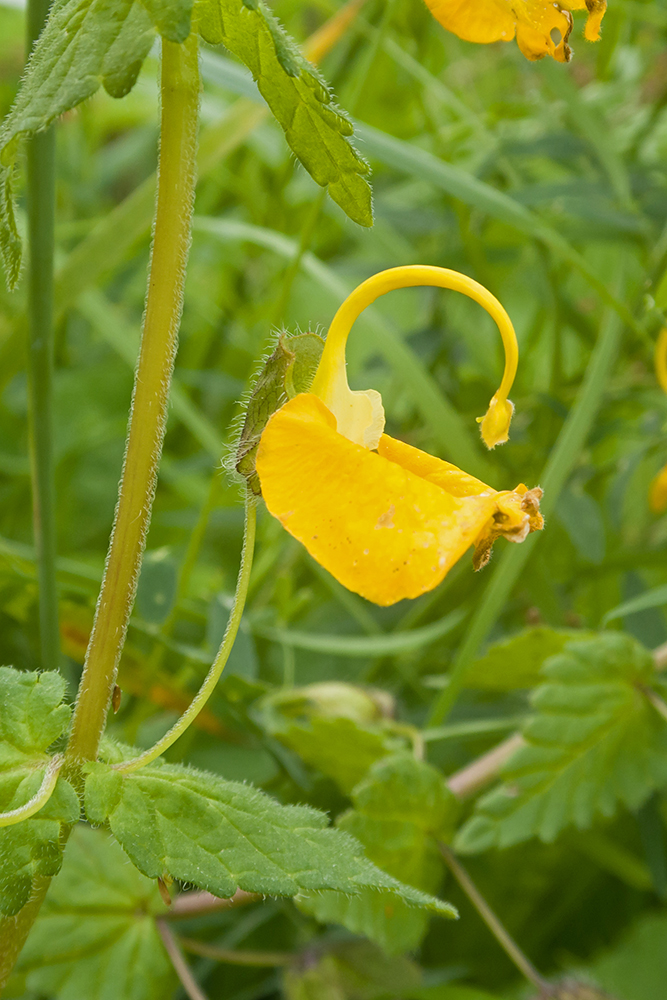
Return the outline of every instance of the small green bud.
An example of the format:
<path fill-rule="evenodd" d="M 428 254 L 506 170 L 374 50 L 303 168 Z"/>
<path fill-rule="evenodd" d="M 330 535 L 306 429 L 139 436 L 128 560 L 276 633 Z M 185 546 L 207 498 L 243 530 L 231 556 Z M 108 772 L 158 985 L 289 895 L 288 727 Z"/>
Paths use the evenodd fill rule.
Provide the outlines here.
<path fill-rule="evenodd" d="M 247 480 L 250 490 L 257 496 L 262 496 L 259 479 L 255 470 L 255 460 L 261 436 L 270 417 L 291 398 L 298 394 L 309 390 L 322 354 L 324 343 L 322 338 L 311 332 L 290 337 L 281 335 L 273 354 L 267 359 L 254 384 L 247 407 L 236 455 L 235 468 Z"/>

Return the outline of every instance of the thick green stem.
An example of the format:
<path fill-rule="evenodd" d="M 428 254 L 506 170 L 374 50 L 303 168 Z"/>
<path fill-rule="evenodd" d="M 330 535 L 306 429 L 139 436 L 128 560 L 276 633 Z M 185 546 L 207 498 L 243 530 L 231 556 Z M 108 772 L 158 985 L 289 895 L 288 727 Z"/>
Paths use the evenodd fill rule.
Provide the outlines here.
<path fill-rule="evenodd" d="M 67 757 L 72 762 L 95 758 L 105 723 L 135 593 L 149 523 L 165 429 L 168 398 L 182 308 L 185 271 L 190 242 L 195 180 L 196 142 L 200 86 L 197 37 L 194 33 L 183 45 L 162 40 L 161 127 L 157 199 L 150 272 L 139 362 L 137 367 L 125 457 L 114 524 L 106 566 L 74 715 Z"/>
<path fill-rule="evenodd" d="M 544 469 L 540 483 L 544 490 L 542 510 L 546 518 L 553 512 L 558 498 L 581 452 L 601 403 L 605 387 L 615 359 L 620 340 L 622 325 L 616 314 L 609 309 L 603 320 L 599 337 L 593 352 L 577 399 L 565 422 Z M 427 724 L 431 727 L 440 725 L 448 714 L 464 685 L 466 671 L 501 612 L 506 601 L 539 539 L 539 533 L 533 533 L 522 545 L 514 545 L 505 551 L 498 563 L 454 661 L 447 685 L 437 699 Z"/>
<path fill-rule="evenodd" d="M 37 560 L 39 593 L 39 632 L 42 669 L 58 670 L 60 659 L 57 588 L 55 567 L 56 537 L 53 444 L 53 365 L 54 361 L 53 284 L 55 199 L 55 131 L 52 127 L 29 140 L 26 152 L 29 262 L 28 269 L 28 340 L 27 363 L 31 470 L 34 534 Z M 41 31 L 49 11 L 49 0 L 29 0 L 27 12 L 27 49 L 29 53 Z"/>

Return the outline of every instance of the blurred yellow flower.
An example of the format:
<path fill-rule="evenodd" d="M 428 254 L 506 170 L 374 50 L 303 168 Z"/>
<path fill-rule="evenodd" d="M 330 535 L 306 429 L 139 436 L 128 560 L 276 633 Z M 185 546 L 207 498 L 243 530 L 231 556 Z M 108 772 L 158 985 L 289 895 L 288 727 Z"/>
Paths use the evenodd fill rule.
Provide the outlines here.
<path fill-rule="evenodd" d="M 518 352 L 513 327 L 503 307 L 484 288 L 466 276 L 437 267 L 398 267 L 381 273 L 364 282 L 340 307 L 330 328 L 321 360 L 310 392 L 296 395 L 272 415 L 261 435 L 256 464 L 263 497 L 269 510 L 343 586 L 382 606 L 407 598 L 414 598 L 434 588 L 470 546 L 475 546 L 474 565 L 479 569 L 488 561 L 493 543 L 500 535 L 516 543 L 544 525 L 539 511 L 540 489 L 528 490 L 522 483 L 513 491 L 498 492 L 458 468 L 384 434 L 384 414 L 381 397 L 376 391 L 351 392 L 345 372 L 345 346 L 350 327 L 363 308 L 389 289 L 427 284 L 460 290 L 483 305 L 498 323 L 507 353 L 503 380 L 480 424 L 488 448 L 507 440 L 512 404 L 506 399 L 516 371 Z"/>
<path fill-rule="evenodd" d="M 662 513 L 667 507 L 667 466 L 665 466 L 652 482 L 649 494 L 649 502 L 652 510 L 656 513 Z M 667 326 L 660 331 L 656 346 L 655 357 L 655 365 L 657 378 L 663 390 L 667 393 Z"/>
<path fill-rule="evenodd" d="M 606 0 L 496 0 L 426 0 L 427 5 L 440 23 L 447 29 L 466 41 L 488 43 L 500 40 L 509 41 L 515 37 L 522 53 L 530 60 L 536 60 L 548 55 L 561 62 L 568 62 L 572 55 L 568 42 L 573 25 L 572 11 L 587 9 L 588 16 L 584 34 L 588 41 L 597 41 L 600 36 L 600 27 L 606 8 Z"/>

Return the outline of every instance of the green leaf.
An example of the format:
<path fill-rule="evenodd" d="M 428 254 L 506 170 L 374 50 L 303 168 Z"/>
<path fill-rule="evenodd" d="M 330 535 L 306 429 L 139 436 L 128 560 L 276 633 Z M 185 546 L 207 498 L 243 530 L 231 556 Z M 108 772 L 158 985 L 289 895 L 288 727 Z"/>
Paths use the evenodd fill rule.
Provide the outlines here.
<path fill-rule="evenodd" d="M 443 864 L 437 845 L 437 839 L 450 839 L 459 804 L 447 787 L 441 774 L 431 766 L 406 753 L 401 753 L 377 762 L 351 795 L 355 807 L 338 819 L 337 826 L 356 837 L 364 846 L 369 858 L 386 871 L 427 892 L 437 892 L 443 877 Z M 350 899 L 338 891 L 299 896 L 297 904 L 322 922 L 337 922 L 357 933 L 363 933 L 390 954 L 409 950 L 418 946 L 427 928 L 428 913 L 409 909 L 399 900 L 382 903 L 368 893 Z"/>
<path fill-rule="evenodd" d="M 588 971 L 602 987 L 617 996 L 634 1000 L 663 1000 L 667 978 L 667 950 L 664 945 L 667 940 L 667 917 L 660 913 L 643 916 L 638 920 L 620 943 L 595 961 Z"/>
<path fill-rule="evenodd" d="M 46 751 L 64 732 L 70 720 L 70 708 L 62 704 L 65 688 L 64 679 L 57 673 L 22 673 L 8 667 L 1 667 L 0 676 L 0 811 L 6 812 L 24 805 L 35 795 L 41 784 L 50 758 Z M 58 872 L 63 857 L 59 841 L 61 826 L 77 822 L 80 810 L 78 797 L 70 784 L 61 776 L 48 803 L 31 818 L 15 825 L 0 828 L 0 912 L 9 915 L 17 913 L 29 899 L 35 876 L 52 876 Z"/>
<path fill-rule="evenodd" d="M 211 44 L 222 44 L 249 68 L 262 95 L 284 131 L 289 146 L 316 182 L 329 190 L 330 195 L 352 220 L 364 226 L 372 226 L 371 190 L 366 179 L 370 167 L 350 143 L 353 127 L 348 118 L 332 103 L 329 89 L 314 67 L 303 57 L 295 44 L 260 0 L 199 0 L 199 28 L 204 39 Z"/>
<path fill-rule="evenodd" d="M 21 266 L 21 241 L 15 222 L 13 182 L 14 167 L 20 139 L 47 127 L 61 115 L 91 97 L 102 84 L 112 97 L 123 97 L 131 90 L 154 40 L 156 27 L 167 39 L 180 43 L 189 35 L 192 0 L 145 0 L 144 4 L 134 0 L 62 0 L 54 4 L 46 25 L 31 55 L 17 98 L 0 130 L 0 247 L 9 287 L 14 288 L 18 282 Z"/>
<path fill-rule="evenodd" d="M 265 361 L 255 381 L 248 400 L 244 421 L 237 446 L 235 468 L 247 481 L 254 495 L 261 496 L 259 479 L 255 470 L 255 460 L 261 436 L 270 417 L 291 398 L 300 392 L 307 392 L 312 383 L 324 346 L 324 341 L 317 334 L 307 333 L 289 337 L 281 335 L 274 351 Z"/>
<path fill-rule="evenodd" d="M 28 989 L 61 1000 L 159 1000 L 170 995 L 176 980 L 153 919 L 166 911 L 155 882 L 146 878 L 130 865 L 118 844 L 104 832 L 77 825 L 70 838 L 61 873 L 53 883 L 19 960 L 17 973 L 24 977 Z"/>
<path fill-rule="evenodd" d="M 353 942 L 339 946 L 334 951 L 324 955 L 315 963 L 310 962 L 301 967 L 288 970 L 283 981 L 286 1000 L 384 1000 L 391 998 L 413 996 L 412 990 L 419 988 L 420 970 L 406 958 L 388 958 L 367 942 Z"/>
<path fill-rule="evenodd" d="M 182 43 L 188 38 L 191 28 L 191 20 L 193 0 L 141 0 L 151 19 L 162 37 L 176 43 Z"/>
<path fill-rule="evenodd" d="M 528 629 L 492 645 L 483 656 L 472 663 L 466 674 L 465 687 L 493 691 L 507 691 L 532 688 L 541 681 L 541 666 L 547 658 L 561 652 L 567 642 L 587 637 L 586 633 L 574 630 L 559 630 L 541 626 Z"/>
<path fill-rule="evenodd" d="M 151 878 L 167 875 L 207 890 L 220 897 L 231 897 L 238 888 L 266 895 L 291 896 L 309 890 L 334 889 L 351 894 L 369 888 L 446 915 L 452 914 L 451 906 L 393 879 L 366 859 L 360 845 L 346 833 L 327 827 L 327 816 L 308 807 L 280 805 L 265 794 L 249 786 L 181 766 L 158 763 L 126 775 L 101 762 L 90 766 L 85 795 L 87 816 L 93 824 L 108 822 L 112 831 L 138 869 Z"/>
<path fill-rule="evenodd" d="M 373 729 L 346 718 L 330 718 L 314 717 L 309 726 L 294 725 L 276 735 L 279 740 L 299 755 L 307 764 L 333 779 L 344 793 L 348 794 L 365 776 L 371 766 L 378 760 L 397 748 L 396 740 L 391 740 L 389 735 L 377 729 Z"/>
<path fill-rule="evenodd" d="M 546 680 L 534 693 L 532 700 L 536 713 L 524 726 L 525 747 L 519 749 L 503 768 L 503 784 L 481 799 L 471 820 L 462 829 L 456 841 L 456 850 L 470 853 L 494 847 L 505 847 L 535 836 L 551 843 L 565 827 L 573 824 L 582 829 L 590 827 L 597 816 L 612 816 L 619 801 L 635 810 L 657 786 L 667 781 L 667 727 L 641 689 L 652 681 L 654 673 L 653 659 L 647 650 L 626 634 L 614 633 L 567 645 L 563 654 L 550 658 L 542 669 Z"/>

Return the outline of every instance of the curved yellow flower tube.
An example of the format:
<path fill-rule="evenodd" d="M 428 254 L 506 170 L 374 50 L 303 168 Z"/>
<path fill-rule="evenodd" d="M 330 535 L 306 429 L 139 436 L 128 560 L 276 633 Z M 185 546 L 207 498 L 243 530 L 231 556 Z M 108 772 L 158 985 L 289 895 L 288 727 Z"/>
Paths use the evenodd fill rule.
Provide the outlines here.
<path fill-rule="evenodd" d="M 469 547 L 474 546 L 474 565 L 477 570 L 487 563 L 495 540 L 500 536 L 521 543 L 530 532 L 544 527 L 538 505 L 543 491 L 520 485 L 513 491 L 498 492 L 458 468 L 383 433 L 384 413 L 378 392 L 351 392 L 345 372 L 345 346 L 352 324 L 362 310 L 384 292 L 395 288 L 426 284 L 460 290 L 482 304 L 498 323 L 506 350 L 505 374 L 482 422 L 482 433 L 489 447 L 506 440 L 513 405 L 506 399 L 516 372 L 518 353 L 514 330 L 504 309 L 485 288 L 463 275 L 439 268 L 418 266 L 391 269 L 369 279 L 353 292 L 336 313 L 310 391 L 297 394 L 274 412 L 264 427 L 257 451 L 255 468 L 268 511 L 343 585 L 379 605 L 389 605 L 405 598 L 414 598 L 434 588 Z"/>
<path fill-rule="evenodd" d="M 662 513 L 667 507 L 667 464 L 652 482 L 649 494 L 649 501 L 651 509 L 656 513 Z M 658 337 L 655 352 L 655 368 L 658 381 L 663 390 L 667 393 L 667 327 L 663 327 Z"/>
<path fill-rule="evenodd" d="M 568 62 L 572 54 L 568 41 L 573 26 L 572 11 L 587 9 L 588 16 L 584 34 L 587 41 L 597 41 L 600 36 L 600 26 L 606 10 L 606 0 L 511 0 L 426 0 L 427 5 L 437 20 L 448 30 L 465 40 L 480 43 L 488 43 L 501 40 L 510 42 L 515 36 L 520 50 L 529 60 L 536 60 L 548 55 L 561 62 Z"/>
<path fill-rule="evenodd" d="M 428 265 L 410 265 L 384 270 L 366 280 L 353 291 L 336 312 L 328 332 L 324 351 L 310 392 L 319 397 L 336 417 L 338 432 L 352 441 L 371 449 L 376 449 L 384 429 L 384 413 L 380 396 L 375 390 L 359 392 L 350 390 L 346 377 L 345 350 L 348 336 L 354 322 L 365 308 L 382 295 L 392 290 L 420 286 L 432 286 L 461 292 L 480 304 L 491 316 L 499 328 L 505 351 L 505 366 L 501 384 L 490 402 L 486 415 L 479 419 L 483 440 L 489 449 L 507 441 L 513 406 L 508 398 L 517 370 L 518 360 L 518 346 L 514 329 L 508 314 L 498 300 L 483 286 L 469 277 L 456 271 Z"/>

